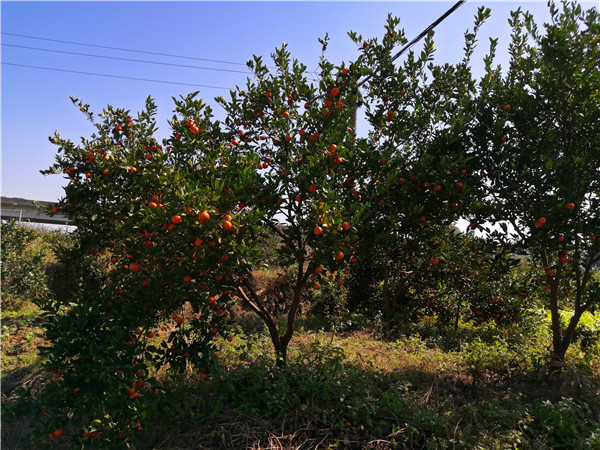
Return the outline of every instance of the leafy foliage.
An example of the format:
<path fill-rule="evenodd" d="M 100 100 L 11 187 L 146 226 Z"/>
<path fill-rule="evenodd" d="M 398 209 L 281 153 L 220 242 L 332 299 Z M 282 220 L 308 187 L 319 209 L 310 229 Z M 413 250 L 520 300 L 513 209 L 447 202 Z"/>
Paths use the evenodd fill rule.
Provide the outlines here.
<path fill-rule="evenodd" d="M 543 267 L 548 288 L 547 303 L 552 312 L 553 352 L 556 359 L 561 361 L 571 341 L 581 314 L 598 300 L 589 296 L 588 285 L 594 264 L 600 260 L 600 245 L 597 237 L 600 233 L 600 171 L 599 149 L 600 99 L 599 95 L 600 73 L 596 70 L 600 62 L 600 48 L 598 44 L 600 17 L 596 8 L 584 12 L 578 4 L 563 3 L 562 11 L 550 3 L 552 23 L 545 25 L 545 32 L 541 33 L 530 14 L 518 10 L 512 13 L 510 21 L 513 29 L 510 51 L 511 59 L 506 74 L 493 64 L 497 41 L 491 40 L 490 53 L 486 60 L 486 73 L 478 85 L 477 102 L 477 117 L 472 126 L 473 143 L 483 182 L 481 186 L 485 201 L 477 204 L 473 214 L 473 221 L 488 220 L 501 226 L 504 232 L 495 237 L 512 237 L 520 247 L 528 250 L 535 262 Z M 561 304 L 571 306 L 574 313 L 568 327 L 561 328 L 558 312 Z"/>

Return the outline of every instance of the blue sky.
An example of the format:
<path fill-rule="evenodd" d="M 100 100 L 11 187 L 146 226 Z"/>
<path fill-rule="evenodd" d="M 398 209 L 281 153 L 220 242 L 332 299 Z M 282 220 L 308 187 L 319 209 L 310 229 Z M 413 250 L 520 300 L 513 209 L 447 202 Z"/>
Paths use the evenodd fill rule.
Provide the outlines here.
<path fill-rule="evenodd" d="M 312 70 L 316 69 L 322 49 L 317 39 L 329 32 L 330 42 L 326 57 L 335 64 L 353 59 L 358 53 L 346 33 L 352 29 L 366 38 L 381 36 L 388 12 L 401 18 L 401 24 L 410 40 L 455 2 L 287 2 L 53 2 L 1 1 L 1 111 L 2 195 L 52 201 L 62 196 L 63 178 L 58 175 L 45 177 L 38 172 L 53 164 L 56 148 L 47 139 L 56 130 L 75 141 L 91 133 L 92 127 L 70 101 L 69 96 L 79 97 L 97 113 L 109 104 L 136 112 L 141 109 L 147 96 L 154 97 L 158 105 L 158 124 L 166 132 L 173 107 L 172 98 L 197 90 L 218 116 L 222 113 L 212 97 L 229 94 L 226 90 L 103 77 L 15 66 L 8 63 L 94 73 L 232 88 L 243 84 L 249 74 L 123 61 L 37 50 L 28 47 L 239 71 L 247 71 L 245 66 L 130 52 L 21 37 L 14 34 L 112 47 L 242 63 L 256 54 L 268 58 L 274 48 L 286 41 L 292 54 Z M 506 51 L 510 32 L 507 22 L 509 12 L 519 6 L 533 13 L 539 24 L 549 19 L 546 2 L 486 2 L 493 12 L 480 37 L 480 47 L 474 58 L 479 64 L 487 49 L 489 36 L 499 37 L 499 62 L 507 61 Z M 468 1 L 436 29 L 436 62 L 455 62 L 461 59 L 464 31 L 472 26 L 474 14 L 482 2 Z M 596 2 L 585 2 L 584 9 L 594 6 Z"/>

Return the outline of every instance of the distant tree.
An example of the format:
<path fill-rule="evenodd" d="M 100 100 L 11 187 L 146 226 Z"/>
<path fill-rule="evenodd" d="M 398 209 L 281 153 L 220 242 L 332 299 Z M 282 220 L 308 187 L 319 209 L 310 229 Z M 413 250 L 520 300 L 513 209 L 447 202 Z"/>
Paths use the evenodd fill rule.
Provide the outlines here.
<path fill-rule="evenodd" d="M 511 255 L 509 246 L 500 247 L 470 234 L 461 233 L 452 227 L 432 226 L 430 234 L 414 237 L 404 236 L 403 240 L 388 241 L 386 246 L 359 242 L 359 248 L 364 257 L 352 268 L 349 283 L 349 307 L 372 314 L 382 313 L 383 317 L 392 321 L 391 325 L 400 325 L 420 320 L 424 316 L 436 316 L 439 327 L 448 328 L 457 327 L 460 320 L 477 322 L 492 321 L 499 325 L 506 325 L 517 322 L 521 318 L 528 291 L 528 284 L 513 276 L 513 268 L 519 264 L 520 260 Z M 373 298 L 381 301 L 373 305 Z"/>

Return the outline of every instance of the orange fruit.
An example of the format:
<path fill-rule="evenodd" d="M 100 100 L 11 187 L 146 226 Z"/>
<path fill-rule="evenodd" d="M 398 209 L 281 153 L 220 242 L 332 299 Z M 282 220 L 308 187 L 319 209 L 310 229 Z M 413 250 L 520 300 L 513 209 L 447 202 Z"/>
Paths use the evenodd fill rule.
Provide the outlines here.
<path fill-rule="evenodd" d="M 311 184 L 309 188 L 309 192 L 314 193 L 317 191 L 317 186 L 313 184 Z"/>
<path fill-rule="evenodd" d="M 572 203 L 567 203 L 566 206 L 567 209 L 571 210 L 575 208 L 575 205 Z"/>
<path fill-rule="evenodd" d="M 138 272 L 141 268 L 141 267 L 138 263 L 134 262 L 133 262 L 129 265 L 129 269 L 133 272 Z"/>
<path fill-rule="evenodd" d="M 210 216 L 208 212 L 207 211 L 203 211 L 200 215 L 199 213 L 198 220 L 199 222 L 204 223 L 208 222 L 210 220 Z"/>
<path fill-rule="evenodd" d="M 335 88 L 332 88 L 330 92 L 333 97 L 334 97 L 338 96 L 340 92 L 338 88 L 337 87 L 333 87 Z"/>
<path fill-rule="evenodd" d="M 323 230 L 321 227 L 317 226 L 316 226 L 313 231 L 315 235 L 319 235 L 322 234 Z"/>
<path fill-rule="evenodd" d="M 173 224 L 178 224 L 182 222 L 182 220 L 181 216 L 177 215 L 173 215 L 175 216 L 172 216 L 171 220 Z"/>
<path fill-rule="evenodd" d="M 336 260 L 339 260 L 337 261 L 344 259 L 344 255 L 345 256 L 343 252 L 339 251 L 338 252 L 336 256 Z"/>

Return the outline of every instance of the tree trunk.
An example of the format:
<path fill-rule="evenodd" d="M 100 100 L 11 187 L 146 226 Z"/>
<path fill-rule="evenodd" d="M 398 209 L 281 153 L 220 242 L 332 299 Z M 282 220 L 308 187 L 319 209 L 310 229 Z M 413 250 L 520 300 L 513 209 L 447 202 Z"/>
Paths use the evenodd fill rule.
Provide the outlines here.
<path fill-rule="evenodd" d="M 551 321 L 552 343 L 553 348 L 551 365 L 555 365 L 557 366 L 564 361 L 564 356 L 566 349 L 563 351 L 563 340 L 561 330 L 561 325 L 560 314 L 558 306 L 558 284 L 553 282 L 550 285 L 550 301 Z"/>
<path fill-rule="evenodd" d="M 280 340 L 277 341 L 273 339 L 272 335 L 272 340 L 275 350 L 276 362 L 277 366 L 281 368 L 286 366 L 287 358 L 287 351 L 288 343 L 284 343 Z"/>
<path fill-rule="evenodd" d="M 389 290 L 389 270 L 387 262 L 387 254 L 384 250 L 384 255 L 386 256 L 386 260 L 382 270 L 383 274 L 383 281 L 382 292 L 384 307 L 384 315 L 386 321 L 390 321 L 395 311 L 393 310 L 391 296 Z"/>
<path fill-rule="evenodd" d="M 559 274 L 554 278 L 547 276 L 550 286 L 550 300 L 551 320 L 552 342 L 553 349 L 550 364 L 551 368 L 555 370 L 559 370 L 565 365 L 564 361 L 566 353 L 574 337 L 576 328 L 583 313 L 586 309 L 588 305 L 582 304 L 582 296 L 588 283 L 591 271 L 591 262 L 589 262 L 585 269 L 582 279 L 578 281 L 578 285 L 573 314 L 566 329 L 562 332 L 558 302 Z M 542 252 L 542 262 L 547 265 L 546 255 Z"/>

